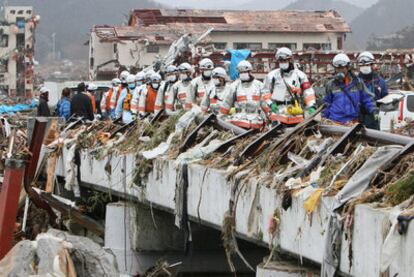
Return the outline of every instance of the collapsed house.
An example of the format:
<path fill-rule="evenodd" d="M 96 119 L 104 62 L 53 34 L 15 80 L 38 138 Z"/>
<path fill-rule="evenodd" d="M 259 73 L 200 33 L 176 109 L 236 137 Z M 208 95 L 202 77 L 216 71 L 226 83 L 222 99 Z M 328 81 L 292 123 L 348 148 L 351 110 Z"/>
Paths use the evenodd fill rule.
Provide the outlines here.
<path fill-rule="evenodd" d="M 253 51 L 262 51 L 266 49 L 271 52 L 283 46 L 300 51 L 316 50 L 327 51 L 336 51 L 342 49 L 346 34 L 350 32 L 350 27 L 336 11 L 245 11 L 199 10 L 138 9 L 137 9 L 130 12 L 128 26 L 94 26 L 91 31 L 89 43 L 89 70 L 91 79 L 100 80 L 113 78 L 118 71 L 119 66 L 141 68 L 149 66 L 158 58 L 166 55 L 172 43 L 182 35 L 187 34 L 197 36 L 212 28 L 212 31 L 203 42 L 203 49 L 199 49 L 202 56 L 206 56 L 210 52 L 222 52 L 228 49 L 249 49 Z"/>
<path fill-rule="evenodd" d="M 354 276 L 377 276 L 381 274 L 408 276 L 412 273 L 412 246 L 414 233 L 410 223 L 413 217 L 413 139 L 407 137 L 366 129 L 359 125 L 348 127 L 337 126 L 311 118 L 294 128 L 286 129 L 277 126 L 263 133 L 247 131 L 231 125 L 212 115 L 205 116 L 196 107 L 189 112 L 165 119 L 159 114 L 150 121 L 139 121 L 124 126 L 111 122 L 97 122 L 90 125 L 75 123 L 55 129 L 44 142 L 46 149 L 48 180 L 42 190 L 36 190 L 39 197 L 50 205 L 53 215 L 48 218 L 69 217 L 100 237 L 105 237 L 105 246 L 111 249 L 117 258 L 121 273 L 137 274 L 145 271 L 140 265 L 140 253 L 146 250 L 163 251 L 162 242 L 177 242 L 177 237 L 173 240 L 170 234 L 182 233 L 181 239 L 191 245 L 191 231 L 196 222 L 221 230 L 224 247 L 230 270 L 236 272 L 239 267 L 232 261 L 239 256 L 254 271 L 256 266 L 248 263 L 238 245 L 238 241 L 247 240 L 259 245 L 268 245 L 270 249 L 268 256 L 257 268 L 257 274 L 276 274 L 280 268 L 272 265 L 281 257 L 278 253 L 289 253 L 303 262 L 308 261 L 321 265 L 322 276 L 332 276 L 336 273 Z M 87 188 L 131 201 L 132 206 L 116 203 L 108 204 L 105 225 L 89 219 L 70 203 L 62 204 L 62 186 L 67 190 L 78 191 Z M 155 209 L 173 213 L 175 220 L 168 222 L 158 218 Z M 153 234 L 146 229 L 153 224 L 159 226 Z M 154 211 L 146 212 L 144 206 L 150 206 Z M 149 241 L 157 241 L 156 246 Z"/>
<path fill-rule="evenodd" d="M 33 69 L 34 59 L 34 53 L 35 31 L 41 17 L 35 15 L 32 7 L 26 6 L 6 6 L 2 9 L 1 16 L 2 20 L 0 25 L 0 90 L 2 94 L 11 97 L 32 98 L 34 95 L 34 73 Z"/>

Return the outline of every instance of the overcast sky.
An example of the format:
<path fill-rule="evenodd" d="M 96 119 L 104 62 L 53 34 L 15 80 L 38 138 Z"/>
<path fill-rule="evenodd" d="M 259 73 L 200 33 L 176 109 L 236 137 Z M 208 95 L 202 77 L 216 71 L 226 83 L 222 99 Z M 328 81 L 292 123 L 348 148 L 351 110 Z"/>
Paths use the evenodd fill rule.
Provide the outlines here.
<path fill-rule="evenodd" d="M 236 5 L 240 5 L 245 3 L 255 1 L 253 0 L 210 0 L 206 1 L 198 0 L 177 0 L 173 1 L 169 0 L 156 0 L 156 1 L 170 6 L 177 7 L 205 8 L 230 8 Z M 342 0 L 362 7 L 368 7 L 376 3 L 379 0 Z M 295 0 L 267 0 L 270 2 L 278 1 L 283 2 L 287 5 Z"/>

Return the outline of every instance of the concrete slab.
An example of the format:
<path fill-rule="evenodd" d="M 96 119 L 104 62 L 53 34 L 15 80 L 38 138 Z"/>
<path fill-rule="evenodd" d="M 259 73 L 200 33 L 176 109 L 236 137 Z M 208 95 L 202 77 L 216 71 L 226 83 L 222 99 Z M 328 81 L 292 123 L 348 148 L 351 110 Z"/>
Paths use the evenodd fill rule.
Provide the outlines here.
<path fill-rule="evenodd" d="M 320 206 L 311 216 L 307 215 L 303 207 L 304 201 L 300 196 L 292 198 L 292 205 L 286 212 L 281 207 L 281 196 L 274 190 L 257 184 L 257 180 L 252 180 L 242 186 L 236 211 L 236 231 L 242 236 L 262 245 L 268 244 L 271 236 L 267 231 L 270 218 L 277 208 L 280 212 L 281 222 L 277 240 L 283 250 L 318 263 L 322 261 L 324 244 L 325 226 L 328 220 L 328 214 L 332 199 L 324 197 Z M 113 170 L 110 178 L 106 177 L 104 168 L 107 158 L 102 161 L 96 161 L 85 154 L 82 157 L 82 181 L 122 194 L 126 194 L 147 203 L 152 203 L 169 211 L 173 211 L 175 207 L 174 199 L 175 195 L 176 170 L 174 161 L 163 159 L 155 159 L 153 170 L 149 175 L 147 185 L 143 188 L 139 188 L 131 183 L 131 177 L 135 163 L 133 155 L 127 155 L 125 169 L 122 169 L 123 157 L 112 157 L 112 166 Z M 341 252 L 342 256 L 340 267 L 341 272 L 355 276 L 376 277 L 380 275 L 379 268 L 379 261 L 381 253 L 380 247 L 386 234 L 388 219 L 388 210 L 375 209 L 367 205 L 358 205 L 355 212 L 352 248 L 352 263 L 348 260 L 349 244 L 344 238 Z M 227 181 L 226 174 L 223 170 L 211 169 L 198 164 L 190 164 L 189 169 L 188 208 L 189 215 L 220 230 L 226 210 L 228 210 L 232 184 Z M 401 274 L 398 276 L 412 276 L 414 260 L 412 253 L 414 246 L 414 227 L 411 226 L 404 238 L 399 253 L 391 267 L 390 272 Z M 127 186 L 123 185 L 123 178 L 128 179 Z M 58 174 L 64 174 L 63 170 L 57 168 Z"/>

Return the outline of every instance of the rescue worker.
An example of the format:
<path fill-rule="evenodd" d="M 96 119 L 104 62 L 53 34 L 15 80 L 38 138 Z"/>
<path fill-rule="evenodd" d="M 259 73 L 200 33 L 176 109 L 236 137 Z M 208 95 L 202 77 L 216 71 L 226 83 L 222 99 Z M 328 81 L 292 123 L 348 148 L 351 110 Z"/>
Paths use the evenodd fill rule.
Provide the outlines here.
<path fill-rule="evenodd" d="M 152 69 L 151 69 L 145 72 L 145 82 L 147 85 L 151 84 L 151 79 L 152 75 L 156 72 Z"/>
<path fill-rule="evenodd" d="M 350 65 L 350 58 L 345 54 L 342 53 L 335 56 L 333 60 L 333 65 L 335 69 L 335 76 L 333 80 L 329 81 L 326 87 L 326 94 L 324 101 L 326 105 L 322 116 L 340 124 L 347 125 L 353 124 L 360 121 L 360 117 L 363 112 L 371 115 L 374 111 L 374 107 L 373 102 L 362 80 L 353 74 Z"/>
<path fill-rule="evenodd" d="M 69 119 L 71 115 L 71 102 L 70 97 L 71 91 L 69 88 L 65 87 L 62 91 L 62 96 L 57 105 L 57 114 L 60 118 L 64 118 L 66 121 L 69 120 Z"/>
<path fill-rule="evenodd" d="M 316 98 L 315 93 L 305 73 L 298 69 L 294 64 L 292 51 L 289 48 L 283 47 L 276 51 L 276 59 L 279 63 L 279 67 L 268 74 L 265 80 L 265 87 L 263 97 L 263 108 L 266 112 L 270 120 L 273 124 L 279 122 L 287 126 L 297 124 L 303 121 L 305 112 L 302 103 L 306 108 L 307 113 L 311 114 L 315 112 L 314 107 L 316 103 Z"/>
<path fill-rule="evenodd" d="M 225 98 L 220 109 L 220 113 L 226 116 L 226 120 L 233 124 L 246 129 L 260 129 L 264 126 L 265 120 L 261 106 L 261 94 L 263 87 L 263 83 L 257 80 L 252 74 L 253 69 L 251 63 L 247 61 L 241 61 L 237 67 L 239 73 L 239 77 L 232 85 L 231 89 Z"/>
<path fill-rule="evenodd" d="M 381 99 L 388 95 L 388 89 L 385 81 L 375 70 L 375 59 L 371 52 L 362 52 L 358 57 L 357 61 L 358 61 L 360 73 L 359 73 L 358 77 L 361 78 L 367 88 L 375 105 L 376 101 Z M 378 112 L 377 110 L 372 114 L 367 114 L 363 115 L 363 122 L 366 127 L 379 130 Z"/>
<path fill-rule="evenodd" d="M 226 96 L 230 90 L 230 86 L 227 85 L 227 81 L 228 77 L 225 69 L 221 67 L 216 67 L 212 72 L 212 79 L 215 87 L 210 88 L 205 94 L 201 103 L 201 109 L 205 112 L 211 112 L 215 114 L 219 114 L 222 103 Z"/>
<path fill-rule="evenodd" d="M 125 70 L 120 73 L 119 78 L 121 82 L 121 84 L 118 89 L 116 93 L 113 93 L 110 104 L 111 113 L 111 117 L 114 118 L 116 118 L 115 110 L 116 110 L 118 102 L 118 100 L 123 89 L 127 87 L 128 85 L 126 80 L 129 75 L 130 75 L 128 71 Z"/>
<path fill-rule="evenodd" d="M 174 109 L 173 104 L 174 97 L 174 93 L 173 89 L 174 85 L 178 80 L 179 75 L 177 67 L 173 65 L 169 65 L 166 69 L 165 73 L 166 75 L 166 80 L 162 84 L 158 91 L 155 106 L 155 113 L 159 112 L 160 110 L 165 109 L 167 115 L 173 114 Z"/>
<path fill-rule="evenodd" d="M 51 115 L 51 113 L 48 105 L 49 97 L 49 89 L 45 87 L 42 87 L 40 90 L 39 103 L 37 109 L 37 116 L 42 117 L 50 117 Z"/>
<path fill-rule="evenodd" d="M 91 83 L 87 85 L 87 94 L 90 99 L 92 105 L 93 113 L 96 114 L 97 112 L 95 96 L 95 93 L 98 88 L 95 84 Z"/>
<path fill-rule="evenodd" d="M 135 78 L 136 86 L 132 93 L 131 108 L 131 112 L 135 115 L 137 115 L 139 111 L 139 98 L 142 91 L 146 86 L 145 81 L 145 75 L 146 75 L 143 71 L 136 73 Z"/>
<path fill-rule="evenodd" d="M 199 76 L 192 80 L 192 89 L 189 96 L 191 96 L 187 100 L 188 104 L 187 104 L 190 109 L 193 104 L 199 105 L 207 91 L 210 91 L 214 86 L 212 78 L 212 72 L 214 65 L 212 61 L 208 58 L 204 58 L 199 62 L 199 66 L 200 74 Z"/>
<path fill-rule="evenodd" d="M 122 122 L 126 124 L 127 124 L 134 120 L 133 115 L 131 111 L 131 104 L 133 91 L 136 87 L 135 79 L 135 75 L 130 74 L 126 79 L 126 82 L 127 86 L 123 88 L 120 94 L 115 112 L 116 119 L 117 118 L 122 117 Z"/>
<path fill-rule="evenodd" d="M 114 78 L 111 82 L 111 88 L 106 92 L 104 94 L 101 101 L 100 105 L 102 114 L 104 118 L 109 117 L 111 112 L 111 99 L 113 95 L 113 94 L 117 94 L 119 87 L 121 83 L 120 79 L 116 78 Z"/>
<path fill-rule="evenodd" d="M 71 103 L 71 117 L 78 117 L 82 118 L 86 120 L 93 121 L 94 119 L 92 104 L 89 97 L 88 96 L 85 91 L 86 87 L 84 83 L 83 82 L 78 84 L 77 88 L 77 92 L 73 97 Z"/>
<path fill-rule="evenodd" d="M 192 102 L 187 102 L 187 97 L 191 94 L 192 88 L 192 68 L 190 64 L 186 63 L 181 63 L 178 68 L 179 72 L 180 80 L 173 85 L 174 97 L 171 104 L 174 108 L 174 110 L 183 109 L 183 108 L 187 110 L 191 109 L 192 105 L 190 103 Z"/>
<path fill-rule="evenodd" d="M 150 113 L 154 113 L 155 109 L 155 103 L 158 91 L 160 87 L 162 78 L 161 77 L 158 73 L 153 73 L 150 79 L 150 84 L 147 85 L 146 88 L 142 90 L 139 100 L 139 114 L 140 118 L 142 118 L 146 116 Z"/>

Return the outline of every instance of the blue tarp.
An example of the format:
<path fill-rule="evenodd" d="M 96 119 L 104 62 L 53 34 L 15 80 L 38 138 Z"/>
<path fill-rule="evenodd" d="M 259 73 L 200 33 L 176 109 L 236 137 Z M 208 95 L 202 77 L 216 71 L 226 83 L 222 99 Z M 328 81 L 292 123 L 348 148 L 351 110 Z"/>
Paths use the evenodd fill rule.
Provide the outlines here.
<path fill-rule="evenodd" d="M 12 114 L 17 112 L 28 111 L 32 110 L 33 109 L 37 106 L 37 102 L 34 100 L 32 100 L 31 104 L 17 104 L 12 106 L 8 105 L 0 105 L 0 114 Z"/>
<path fill-rule="evenodd" d="M 230 78 L 233 80 L 235 80 L 237 79 L 239 75 L 237 70 L 237 66 L 241 61 L 245 60 L 250 56 L 251 52 L 251 51 L 247 49 L 243 49 L 237 50 L 228 49 L 227 51 L 231 54 L 231 61 L 229 69 Z"/>

